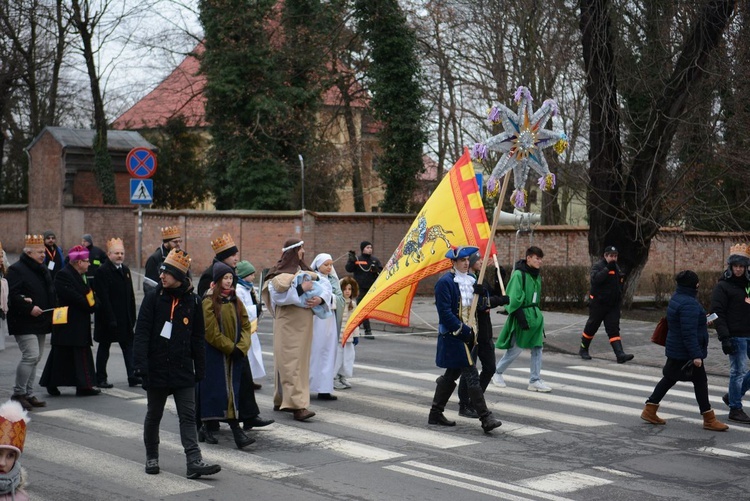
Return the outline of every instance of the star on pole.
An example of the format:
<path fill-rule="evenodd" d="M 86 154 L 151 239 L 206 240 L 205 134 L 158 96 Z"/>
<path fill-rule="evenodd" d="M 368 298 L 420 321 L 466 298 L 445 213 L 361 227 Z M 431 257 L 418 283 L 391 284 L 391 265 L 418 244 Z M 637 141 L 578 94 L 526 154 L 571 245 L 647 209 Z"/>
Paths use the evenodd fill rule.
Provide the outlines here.
<path fill-rule="evenodd" d="M 535 113 L 532 107 L 533 99 L 528 88 L 520 86 L 514 95 L 518 108 L 517 114 L 503 105 L 492 106 L 487 117 L 493 125 L 502 124 L 503 132 L 489 138 L 484 142 L 475 144 L 471 155 L 478 161 L 486 160 L 489 151 L 497 151 L 502 153 L 486 185 L 491 196 L 496 196 L 500 185 L 499 180 L 512 169 L 514 174 L 514 190 L 510 197 L 516 208 L 526 207 L 527 194 L 524 185 L 530 169 L 534 169 L 540 176 L 539 185 L 541 189 L 548 191 L 555 187 L 556 177 L 550 171 L 542 150 L 552 145 L 558 154 L 562 153 L 568 145 L 566 133 L 543 128 L 550 118 L 556 115 L 558 110 L 556 102 L 551 99 L 545 100 L 540 108 Z"/>

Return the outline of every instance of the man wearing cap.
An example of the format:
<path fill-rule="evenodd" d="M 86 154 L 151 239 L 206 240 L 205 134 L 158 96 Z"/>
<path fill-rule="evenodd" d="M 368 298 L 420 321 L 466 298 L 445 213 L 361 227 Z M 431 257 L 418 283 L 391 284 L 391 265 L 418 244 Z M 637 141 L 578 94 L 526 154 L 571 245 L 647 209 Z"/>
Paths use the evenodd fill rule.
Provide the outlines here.
<path fill-rule="evenodd" d="M 91 234 L 84 234 L 82 237 L 81 245 L 88 249 L 90 265 L 86 275 L 90 285 L 93 287 L 96 272 L 99 268 L 107 259 L 107 254 L 100 248 L 93 244 L 93 238 Z"/>
<path fill-rule="evenodd" d="M 590 273 L 590 290 L 589 317 L 582 333 L 579 355 L 585 360 L 590 360 L 589 347 L 603 320 L 610 344 L 616 356 L 617 363 L 624 363 L 633 359 L 634 355 L 625 353 L 622 344 L 620 333 L 620 322 L 622 291 L 624 280 L 624 276 L 618 265 L 618 249 L 613 246 L 607 246 L 604 250 L 603 259 L 594 264 Z"/>
<path fill-rule="evenodd" d="M 62 249 L 56 244 L 56 236 L 54 232 L 50 230 L 46 230 L 43 234 L 45 253 L 44 261 L 43 263 L 50 271 L 53 280 L 56 274 L 65 266 L 65 262 Z"/>
<path fill-rule="evenodd" d="M 134 376 L 143 378 L 143 385 L 147 393 L 147 411 L 144 423 L 144 442 L 147 456 L 145 472 L 151 474 L 159 474 L 159 428 L 167 398 L 171 394 L 174 399 L 178 416 L 181 441 L 187 460 L 187 478 L 194 479 L 221 471 L 220 465 L 204 463 L 198 442 L 196 416 L 195 384 L 205 377 L 205 328 L 201 299 L 195 294 L 188 276 L 191 260 L 186 252 L 173 248 L 166 257 L 160 268 L 160 283 L 151 291 L 146 294 L 139 311 L 134 338 Z"/>
<path fill-rule="evenodd" d="M 160 279 L 160 267 L 169 253 L 173 249 L 180 249 L 182 241 L 181 233 L 179 227 L 175 226 L 160 228 L 163 243 L 148 259 L 145 265 L 145 277 L 149 279 L 154 283 L 158 283 Z M 144 293 L 154 289 L 156 285 L 150 284 L 144 281 L 143 287 Z"/>
<path fill-rule="evenodd" d="M 97 386 L 101 388 L 109 388 L 113 386 L 108 380 L 107 365 L 112 343 L 118 343 L 122 350 L 129 386 L 134 387 L 143 382 L 133 375 L 133 335 L 136 319 L 135 297 L 130 269 L 124 264 L 125 252 L 124 244 L 121 238 L 113 238 L 107 242 L 108 257 L 96 272 L 94 287 L 99 303 L 95 316 L 94 340 L 98 342 L 96 358 L 96 368 Z"/>
<path fill-rule="evenodd" d="M 714 323 L 724 354 L 728 355 L 730 366 L 728 392 L 723 397 L 723 402 L 730 407 L 728 420 L 744 424 L 750 424 L 750 418 L 743 410 L 742 399 L 750 386 L 750 373 L 747 369 L 747 363 L 750 356 L 750 288 L 750 277 L 748 271 L 750 264 L 750 247 L 746 244 L 736 244 L 731 247 L 726 269 L 712 291 L 711 304 L 711 311 L 718 316 Z"/>
<path fill-rule="evenodd" d="M 212 249 L 216 255 L 208 267 L 201 275 L 197 287 L 197 293 L 201 298 L 210 287 L 212 280 L 213 267 L 216 262 L 221 262 L 227 265 L 234 271 L 239 261 L 239 249 L 235 244 L 230 234 L 224 234 L 211 242 Z"/>
<path fill-rule="evenodd" d="M 372 243 L 368 241 L 362 241 L 360 245 L 361 254 L 358 258 L 353 250 L 348 252 L 348 260 L 345 266 L 347 272 L 352 273 L 359 286 L 359 295 L 357 299 L 358 304 L 368 292 L 380 273 L 384 269 L 380 260 L 372 255 L 373 249 Z M 364 338 L 369 339 L 374 339 L 371 329 L 369 319 L 365 319 L 362 324 L 364 327 L 365 333 Z"/>
<path fill-rule="evenodd" d="M 468 273 L 470 260 L 470 256 L 479 250 L 475 247 L 458 247 L 448 251 L 446 258 L 451 259 L 453 266 L 452 270 L 441 277 L 435 285 L 435 299 L 439 318 L 436 363 L 437 367 L 446 368 L 445 373 L 436 380 L 437 384 L 427 424 L 447 426 L 455 426 L 455 421 L 448 420 L 443 414 L 445 406 L 456 387 L 456 381 L 460 376 L 466 380 L 472 408 L 477 412 L 483 431 L 488 432 L 502 425 L 499 420 L 495 419 L 487 407 L 476 367 L 471 355 L 471 350 L 476 343 L 475 327 L 476 323 L 476 316 L 470 314 L 474 295 L 475 278 Z"/>
<path fill-rule="evenodd" d="M 27 411 L 34 407 L 42 407 L 47 405 L 34 395 L 33 388 L 36 381 L 36 370 L 44 351 L 45 336 L 52 331 L 52 318 L 51 311 L 55 304 L 55 294 L 53 282 L 49 269 L 44 265 L 46 253 L 44 238 L 40 235 L 26 235 L 24 249 L 18 261 L 9 267 L 7 277 L 9 292 L 8 330 L 10 335 L 14 336 L 21 352 L 21 359 L 17 367 L 12 399 L 18 401 Z"/>

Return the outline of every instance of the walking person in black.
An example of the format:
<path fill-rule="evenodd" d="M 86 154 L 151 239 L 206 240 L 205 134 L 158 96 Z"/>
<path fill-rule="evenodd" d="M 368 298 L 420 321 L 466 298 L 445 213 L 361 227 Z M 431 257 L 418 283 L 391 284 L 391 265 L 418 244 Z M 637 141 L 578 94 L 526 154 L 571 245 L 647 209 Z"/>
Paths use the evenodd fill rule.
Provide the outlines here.
<path fill-rule="evenodd" d="M 617 363 L 624 363 L 633 359 L 634 355 L 625 353 L 622 344 L 620 333 L 620 321 L 622 294 L 624 275 L 617 264 L 618 254 L 617 248 L 613 246 L 607 246 L 604 251 L 603 259 L 594 264 L 590 273 L 591 285 L 590 292 L 589 317 L 582 333 L 579 355 L 585 360 L 590 360 L 589 347 L 603 320 L 610 344 L 617 358 Z"/>
<path fill-rule="evenodd" d="M 368 292 L 380 273 L 384 269 L 380 260 L 372 255 L 373 249 L 372 243 L 368 241 L 362 241 L 360 245 L 361 250 L 361 254 L 358 258 L 354 251 L 349 251 L 348 260 L 345 266 L 346 271 L 352 274 L 359 287 L 359 295 L 357 299 L 359 304 L 362 299 Z M 365 319 L 362 324 L 364 327 L 366 339 L 374 339 L 369 320 Z"/>
<path fill-rule="evenodd" d="M 181 248 L 182 239 L 179 227 L 175 226 L 161 228 L 162 243 L 146 261 L 144 274 L 152 283 L 144 280 L 143 287 L 144 293 L 154 289 L 160 280 L 160 267 L 171 250 Z"/>

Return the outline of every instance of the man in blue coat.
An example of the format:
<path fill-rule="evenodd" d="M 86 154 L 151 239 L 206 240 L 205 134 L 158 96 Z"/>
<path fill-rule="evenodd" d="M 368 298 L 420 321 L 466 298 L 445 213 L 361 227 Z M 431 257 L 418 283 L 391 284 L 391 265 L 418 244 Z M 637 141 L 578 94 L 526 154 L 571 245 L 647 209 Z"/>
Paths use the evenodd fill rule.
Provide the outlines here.
<path fill-rule="evenodd" d="M 439 330 L 436 360 L 436 366 L 446 369 L 444 374 L 436 379 L 437 386 L 427 423 L 445 426 L 455 426 L 455 421 L 449 421 L 443 414 L 445 406 L 456 387 L 456 380 L 461 376 L 466 380 L 471 404 L 479 416 L 484 431 L 488 432 L 500 426 L 501 422 L 493 417 L 486 404 L 477 369 L 471 356 L 471 350 L 476 343 L 475 327 L 476 317 L 470 314 L 471 307 L 474 297 L 475 278 L 469 274 L 470 256 L 479 250 L 475 247 L 458 247 L 448 251 L 445 257 L 453 261 L 453 269 L 438 280 L 435 286 L 436 305 L 439 317 Z"/>

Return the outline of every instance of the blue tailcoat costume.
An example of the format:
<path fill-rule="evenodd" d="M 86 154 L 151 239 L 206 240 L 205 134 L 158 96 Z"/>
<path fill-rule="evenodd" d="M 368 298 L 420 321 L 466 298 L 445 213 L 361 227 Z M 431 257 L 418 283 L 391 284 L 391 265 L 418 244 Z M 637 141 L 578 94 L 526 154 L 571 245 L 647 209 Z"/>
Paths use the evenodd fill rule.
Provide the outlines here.
<path fill-rule="evenodd" d="M 437 346 L 436 365 L 442 368 L 459 368 L 474 365 L 470 354 L 474 342 L 474 334 L 469 326 L 464 323 L 460 317 L 461 297 L 459 286 L 454 280 L 456 272 L 452 271 L 442 276 L 435 285 L 435 298 L 439 319 L 439 333 Z"/>

